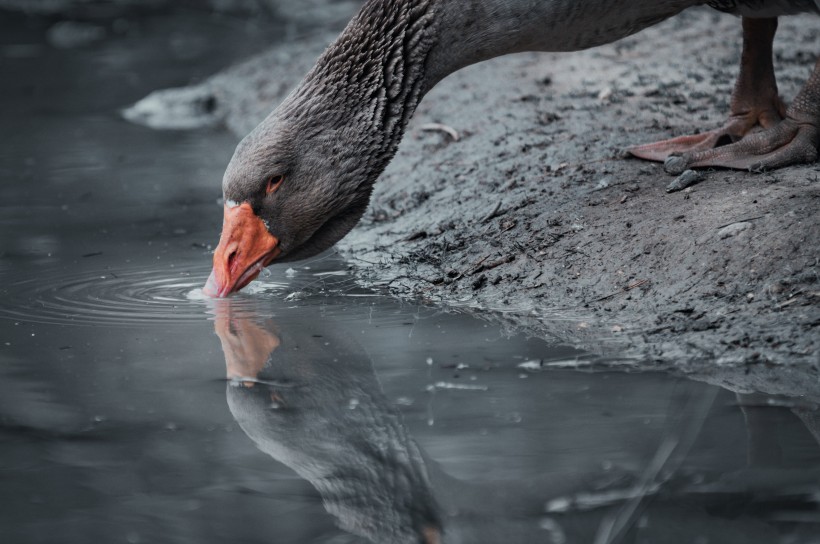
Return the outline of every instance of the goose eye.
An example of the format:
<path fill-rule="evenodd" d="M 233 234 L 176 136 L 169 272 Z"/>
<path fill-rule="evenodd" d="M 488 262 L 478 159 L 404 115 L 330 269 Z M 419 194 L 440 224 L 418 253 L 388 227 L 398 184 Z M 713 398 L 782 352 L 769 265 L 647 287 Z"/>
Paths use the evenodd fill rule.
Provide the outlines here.
<path fill-rule="evenodd" d="M 269 195 L 276 191 L 282 183 L 284 179 L 284 175 L 277 175 L 279 176 L 274 176 L 269 179 L 266 186 L 266 194 Z"/>

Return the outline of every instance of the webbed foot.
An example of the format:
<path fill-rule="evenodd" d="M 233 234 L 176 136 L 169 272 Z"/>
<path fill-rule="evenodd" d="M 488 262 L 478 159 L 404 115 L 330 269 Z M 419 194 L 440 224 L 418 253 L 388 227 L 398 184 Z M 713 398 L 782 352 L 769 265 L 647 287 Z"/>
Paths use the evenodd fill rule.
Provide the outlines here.
<path fill-rule="evenodd" d="M 772 62 L 772 44 L 777 26 L 777 19 L 755 19 L 743 18 L 744 42 L 739 76 L 732 95 L 731 114 L 728 120 L 721 128 L 700 134 L 674 138 L 655 143 L 636 146 L 626 150 L 633 155 L 645 159 L 663 162 L 667 172 L 677 175 L 688 169 L 703 167 L 719 167 L 757 171 L 769 170 L 795 164 L 813 162 L 817 159 L 820 142 L 820 59 L 816 65 L 812 74 L 789 108 L 785 111 L 778 95 Z"/>
<path fill-rule="evenodd" d="M 751 134 L 732 144 L 701 150 L 694 150 L 668 156 L 664 162 L 664 168 L 668 173 L 676 175 L 690 168 L 709 167 L 719 167 L 748 170 L 758 172 L 797 164 L 814 162 L 817 158 L 820 141 L 820 131 L 817 124 L 812 122 L 800 122 L 788 116 L 773 127 Z"/>

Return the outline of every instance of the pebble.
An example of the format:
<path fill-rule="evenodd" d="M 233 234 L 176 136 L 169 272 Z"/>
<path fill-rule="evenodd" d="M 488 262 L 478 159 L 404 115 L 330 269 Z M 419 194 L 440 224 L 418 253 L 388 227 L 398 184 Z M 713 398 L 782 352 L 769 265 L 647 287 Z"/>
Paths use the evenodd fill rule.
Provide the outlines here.
<path fill-rule="evenodd" d="M 220 123 L 224 114 L 212 90 L 206 84 L 192 87 L 162 89 L 155 91 L 131 106 L 121 111 L 123 118 L 131 122 L 155 129 L 171 129 L 176 130 L 201 128 L 216 125 Z"/>
<path fill-rule="evenodd" d="M 697 183 L 703 179 L 703 175 L 698 172 L 690 169 L 685 171 L 682 173 L 666 187 L 666 192 L 669 193 L 679 191 L 687 188 Z"/>

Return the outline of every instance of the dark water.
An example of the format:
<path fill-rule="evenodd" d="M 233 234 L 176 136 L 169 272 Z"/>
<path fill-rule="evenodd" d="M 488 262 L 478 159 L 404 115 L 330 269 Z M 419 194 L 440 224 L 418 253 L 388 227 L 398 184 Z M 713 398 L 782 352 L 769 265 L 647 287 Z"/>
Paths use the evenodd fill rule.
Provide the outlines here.
<path fill-rule="evenodd" d="M 42 44 L 43 24 L 0 14 L 2 138 L 0 161 L 0 542 L 253 543 L 799 543 L 820 542 L 820 452 L 816 405 L 803 400 L 743 395 L 661 374 L 594 371 L 608 364 L 571 347 L 512 335 L 472 317 L 400 302 L 357 288 L 342 262 L 333 255 L 291 268 L 275 267 L 249 293 L 224 301 L 205 300 L 198 291 L 209 271 L 210 250 L 220 227 L 219 180 L 236 139 L 227 133 L 155 132 L 121 122 L 115 111 L 156 87 L 182 84 L 266 43 L 235 21 L 187 13 L 136 20 L 137 30 L 89 50 L 55 51 Z M 201 44 L 197 58 L 176 58 L 168 49 L 172 40 Z"/>

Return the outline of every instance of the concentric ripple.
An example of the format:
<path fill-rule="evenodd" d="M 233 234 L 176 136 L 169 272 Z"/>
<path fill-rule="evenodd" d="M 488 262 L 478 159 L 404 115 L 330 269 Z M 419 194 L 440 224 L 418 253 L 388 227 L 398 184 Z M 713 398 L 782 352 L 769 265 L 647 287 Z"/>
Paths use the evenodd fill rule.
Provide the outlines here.
<path fill-rule="evenodd" d="M 201 289 L 211 269 L 203 267 L 177 271 L 173 269 L 147 269 L 113 270 L 67 274 L 61 270 L 39 275 L 35 278 L 6 284 L 3 289 L 0 318 L 39 323 L 87 325 L 131 325 L 144 324 L 198 322 L 212 317 L 212 300 L 202 294 Z M 259 281 L 254 291 L 282 295 L 286 288 L 286 284 L 269 281 Z"/>

